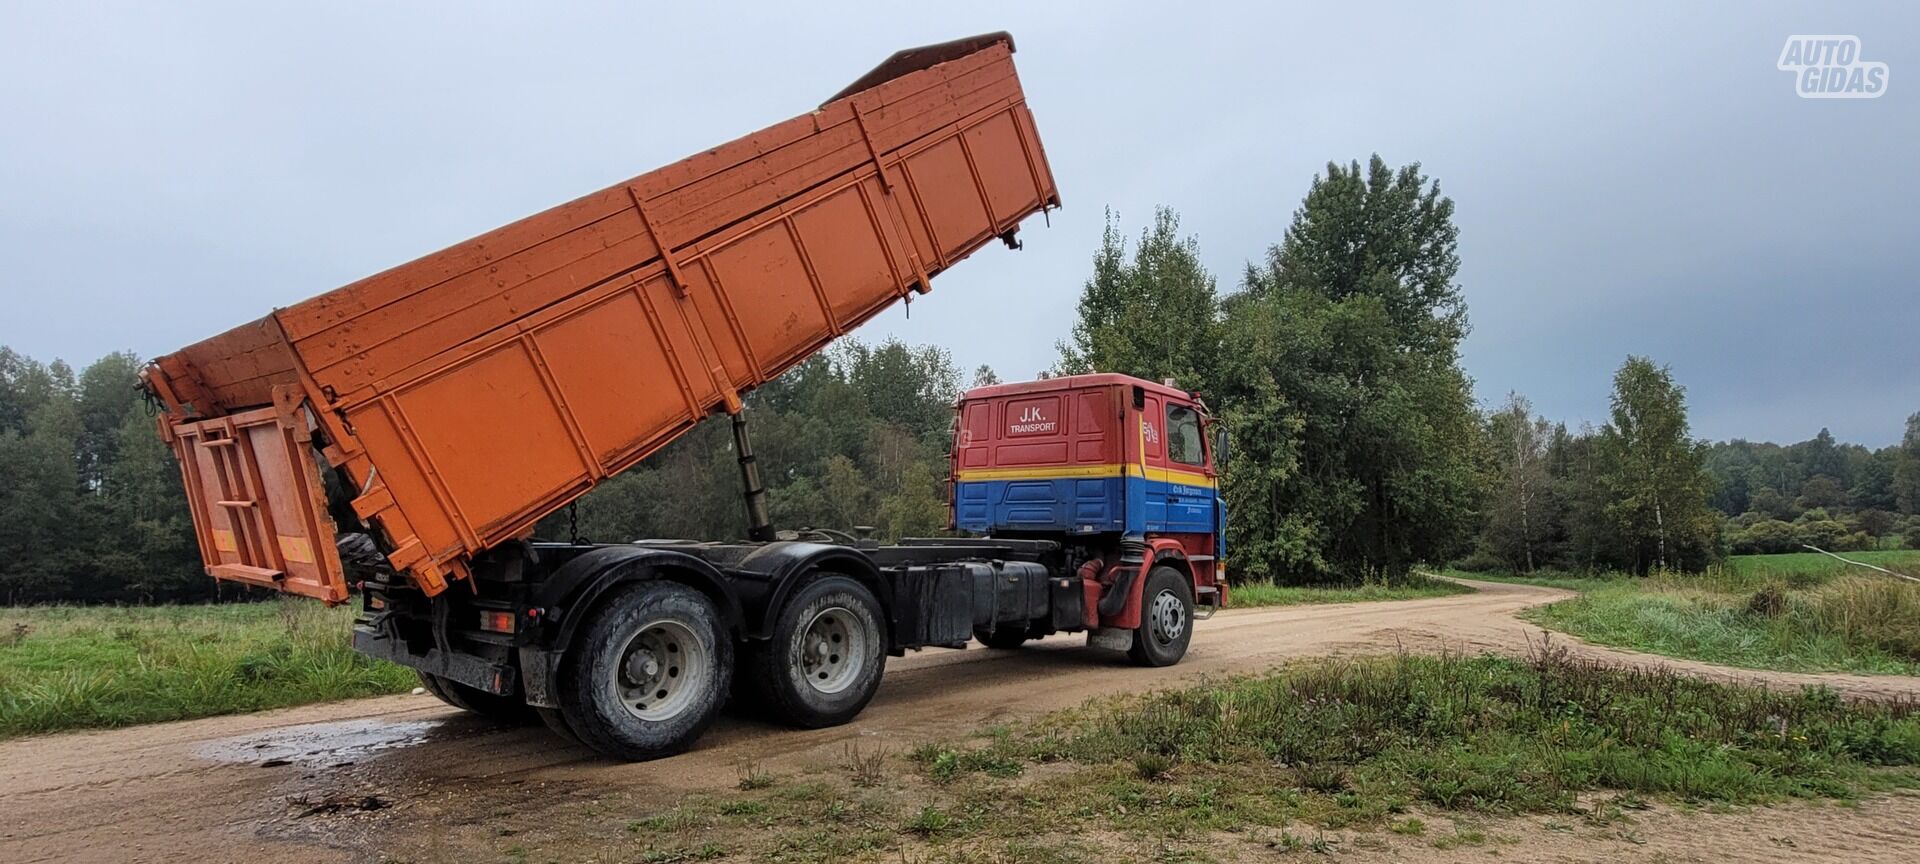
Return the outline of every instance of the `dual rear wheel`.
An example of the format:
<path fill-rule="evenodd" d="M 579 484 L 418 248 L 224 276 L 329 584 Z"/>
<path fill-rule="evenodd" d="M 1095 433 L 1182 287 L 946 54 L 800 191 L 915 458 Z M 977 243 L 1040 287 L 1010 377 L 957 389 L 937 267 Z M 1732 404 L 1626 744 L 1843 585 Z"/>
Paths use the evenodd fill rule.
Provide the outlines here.
<path fill-rule="evenodd" d="M 736 646 L 712 600 L 692 587 L 665 581 L 640 583 L 621 590 L 598 605 L 563 666 L 557 689 L 558 712 L 540 712 L 540 719 L 603 753 L 630 760 L 654 759 L 686 750 L 711 723 L 731 696 L 776 720 L 808 729 L 845 723 L 865 707 L 879 687 L 886 654 L 886 633 L 879 604 L 867 587 L 845 576 L 824 574 L 800 587 L 784 606 L 769 640 Z"/>

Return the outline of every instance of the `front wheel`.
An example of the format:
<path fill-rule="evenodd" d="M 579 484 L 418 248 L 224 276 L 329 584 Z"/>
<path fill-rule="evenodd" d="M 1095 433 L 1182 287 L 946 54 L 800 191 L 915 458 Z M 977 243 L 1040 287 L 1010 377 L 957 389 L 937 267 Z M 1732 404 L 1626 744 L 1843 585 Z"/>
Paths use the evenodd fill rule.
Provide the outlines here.
<path fill-rule="evenodd" d="M 597 607 L 564 663 L 558 693 L 565 727 L 591 748 L 612 756 L 635 761 L 662 757 L 686 750 L 714 719 L 725 700 L 733 673 L 733 644 L 711 599 L 690 586 L 657 580 L 620 589 Z"/>
<path fill-rule="evenodd" d="M 1127 653 L 1136 666 L 1163 667 L 1175 664 L 1184 656 L 1191 638 L 1193 618 L 1193 603 L 1190 581 L 1177 569 L 1165 565 L 1153 567 L 1143 588 L 1141 624 L 1134 633 L 1132 645 Z"/>
<path fill-rule="evenodd" d="M 818 728 L 846 723 L 861 711 L 876 693 L 883 674 L 887 647 L 882 611 L 872 592 L 856 580 L 841 575 L 827 575 L 801 586 L 780 612 L 769 641 L 748 647 L 742 662 L 743 687 L 749 703 L 770 713 L 774 719 L 804 728 Z"/>

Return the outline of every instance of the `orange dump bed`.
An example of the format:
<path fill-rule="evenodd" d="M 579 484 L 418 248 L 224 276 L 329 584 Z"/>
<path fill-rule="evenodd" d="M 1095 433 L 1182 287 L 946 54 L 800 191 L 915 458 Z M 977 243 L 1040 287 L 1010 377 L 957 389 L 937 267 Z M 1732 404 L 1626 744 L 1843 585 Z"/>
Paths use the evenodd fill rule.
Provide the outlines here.
<path fill-rule="evenodd" d="M 467 575 L 468 556 L 528 532 L 536 521 L 661 447 L 712 412 L 737 408 L 741 394 L 780 373 L 911 292 L 929 290 L 929 278 L 1060 201 L 1014 68 L 1010 37 L 996 34 L 901 52 L 819 109 L 303 302 L 153 361 L 144 377 L 169 410 L 161 428 L 180 459 L 203 555 L 211 575 L 336 601 L 347 596 L 320 477 L 334 467 L 354 486 L 353 510 L 386 542 L 390 561 L 430 594 Z"/>

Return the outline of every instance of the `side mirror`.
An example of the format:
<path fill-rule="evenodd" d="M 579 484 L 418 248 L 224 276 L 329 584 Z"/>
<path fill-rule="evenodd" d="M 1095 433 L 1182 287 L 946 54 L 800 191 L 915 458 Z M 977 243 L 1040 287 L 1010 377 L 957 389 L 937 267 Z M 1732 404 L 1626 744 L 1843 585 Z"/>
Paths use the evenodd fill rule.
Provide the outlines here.
<path fill-rule="evenodd" d="M 1216 473 L 1224 470 L 1229 458 L 1230 446 L 1230 438 L 1225 424 L 1217 421 L 1214 424 L 1214 446 L 1213 450 L 1214 466 Z"/>

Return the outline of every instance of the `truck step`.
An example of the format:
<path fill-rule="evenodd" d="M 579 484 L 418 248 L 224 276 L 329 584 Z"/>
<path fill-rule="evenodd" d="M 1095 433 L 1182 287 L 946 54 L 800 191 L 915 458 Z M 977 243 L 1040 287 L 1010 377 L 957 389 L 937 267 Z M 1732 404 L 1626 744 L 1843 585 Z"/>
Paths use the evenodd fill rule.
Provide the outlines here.
<path fill-rule="evenodd" d="M 1194 616 L 1197 620 L 1204 620 L 1212 617 L 1220 608 L 1220 593 L 1217 587 L 1211 586 L 1197 586 Z"/>

